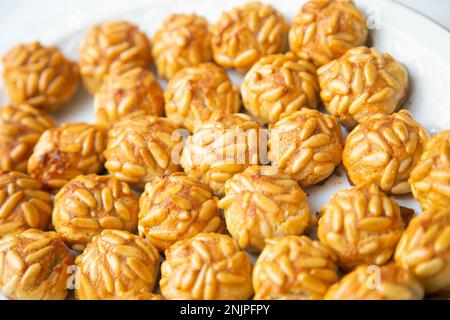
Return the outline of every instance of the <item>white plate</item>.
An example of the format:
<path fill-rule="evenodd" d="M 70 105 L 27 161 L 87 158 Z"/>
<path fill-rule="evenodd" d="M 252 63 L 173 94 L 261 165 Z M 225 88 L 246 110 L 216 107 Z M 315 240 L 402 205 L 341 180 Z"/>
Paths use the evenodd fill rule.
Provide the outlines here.
<path fill-rule="evenodd" d="M 356 0 L 357 5 L 365 14 L 371 26 L 375 27 L 370 33 L 371 44 L 380 50 L 389 52 L 408 69 L 411 82 L 411 94 L 404 106 L 412 112 L 415 118 L 433 134 L 450 128 L 450 90 L 448 90 L 450 82 L 450 35 L 448 31 L 425 17 L 393 1 L 381 0 Z M 147 1 L 138 0 L 133 2 L 133 8 L 125 1 L 112 8 L 107 7 L 107 1 L 102 1 L 105 9 L 90 11 L 83 19 L 83 25 L 70 32 L 46 28 L 41 39 L 45 44 L 56 44 L 70 57 L 77 60 L 79 44 L 86 30 L 94 23 L 120 18 L 136 23 L 150 36 L 159 28 L 163 20 L 171 13 L 195 12 L 205 17 L 211 22 L 217 21 L 222 10 L 227 10 L 238 4 L 246 2 L 241 0 L 220 0 L 210 1 L 192 0 L 188 1 L 178 0 L 152 1 L 150 5 Z M 93 110 L 93 99 L 81 86 L 71 101 L 61 110 L 53 114 L 58 123 L 78 121 L 95 122 Z M 341 166 L 336 173 L 322 185 L 307 189 L 312 212 L 318 212 L 321 206 L 328 202 L 333 194 L 338 190 L 350 187 L 344 170 Z M 274 5 L 291 21 L 294 15 L 305 1 L 287 0 L 283 1 L 264 1 Z M 396 197 L 400 204 L 420 212 L 419 204 L 410 196 Z M 242 77 L 230 72 L 233 82 L 240 84 Z M 2 85 L 0 85 L 0 102 L 5 103 L 5 95 Z M 159 78 L 161 84 L 165 87 L 166 83 Z"/>

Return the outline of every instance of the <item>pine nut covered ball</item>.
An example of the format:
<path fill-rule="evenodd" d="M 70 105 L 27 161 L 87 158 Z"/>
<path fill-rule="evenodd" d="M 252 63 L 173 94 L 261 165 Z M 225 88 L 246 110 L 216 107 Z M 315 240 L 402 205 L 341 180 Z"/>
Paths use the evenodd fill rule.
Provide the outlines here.
<path fill-rule="evenodd" d="M 268 127 L 271 134 L 269 142 L 269 158 L 272 162 L 272 164 L 285 173 L 292 176 L 303 187 L 308 187 L 318 183 L 330 176 L 341 161 L 342 148 L 342 134 L 341 129 L 336 119 L 332 116 L 307 108 L 303 109 L 285 117 Z"/>
<path fill-rule="evenodd" d="M 0 170 L 5 171 L 15 171 L 26 172 L 28 160 L 32 153 L 35 145 L 44 131 L 53 127 L 53 120 L 37 109 L 28 104 L 21 104 L 16 106 L 10 105 L 0 108 Z"/>
<path fill-rule="evenodd" d="M 365 44 L 367 38 L 368 32 L 364 15 L 355 5 L 352 0 L 311 0 L 306 3 L 294 17 L 291 28 L 289 32 L 289 43 L 290 49 L 304 59 L 313 61 L 318 66 L 322 65 L 330 61 L 339 57 L 351 48 Z"/>
<path fill-rule="evenodd" d="M 18 300 L 62 300 L 67 296 L 70 274 L 70 267 L 73 263 L 73 257 L 64 243 L 55 232 L 46 232 L 35 229 L 29 229 L 22 232 L 9 235 L 0 240 L 0 286 L 3 295 L 9 299 Z"/>
<path fill-rule="evenodd" d="M 4 66 L 3 73 L 7 95 L 13 104 L 29 104 L 39 109 L 47 111 L 55 110 L 70 99 L 74 93 L 78 85 L 79 73 L 79 68 L 76 62 L 67 59 L 57 47 L 50 46 L 50 47 L 43 46 L 38 42 L 34 42 L 30 44 L 20 44 L 9 51 L 3 58 L 3 62 Z"/>
<path fill-rule="evenodd" d="M 360 264 L 369 264 L 382 265 L 388 262 L 394 251 L 396 245 L 404 230 L 404 225 L 398 204 L 380 191 L 376 184 L 372 183 L 345 190 L 338 191 L 332 198 L 330 203 L 321 208 L 321 216 L 318 223 L 318 238 L 335 252 L 338 258 L 338 265 L 345 269 L 351 269 Z"/>
<path fill-rule="evenodd" d="M 305 236 L 292 236 L 268 239 L 264 248 L 257 260 L 254 267 L 253 274 L 253 284 L 256 300 L 300 300 L 321 299 L 329 287 L 338 280 L 337 268 L 335 262 L 336 258 L 332 252 L 319 241 L 314 241 Z"/>
<path fill-rule="evenodd" d="M 171 120 L 178 124 L 187 128 L 190 132 L 194 132 L 196 121 L 200 122 L 208 120 L 214 111 L 220 111 L 233 113 L 238 112 L 241 104 L 239 93 L 239 89 L 232 83 L 224 69 L 212 63 L 205 63 L 192 67 L 188 67 L 176 73 L 170 80 L 164 95 L 166 116 Z"/>
<path fill-rule="evenodd" d="M 263 57 L 255 63 L 248 73 L 246 74 L 242 84 L 242 94 L 245 107 L 251 114 L 255 116 L 259 123 L 272 123 L 287 115 L 291 114 L 304 107 L 312 109 L 317 108 L 317 99 L 319 88 L 315 66 L 309 62 L 296 57 L 294 53 L 290 52 L 286 54 L 271 55 Z"/>
<path fill-rule="evenodd" d="M 349 129 L 376 114 L 391 114 L 399 108 L 407 98 L 409 83 L 407 70 L 388 53 L 381 53 L 375 48 L 359 47 L 350 50 L 338 59 L 328 63 L 317 70 L 320 87 L 320 96 L 327 110 L 332 114 L 340 119 L 345 126 Z"/>
<path fill-rule="evenodd" d="M 397 264 L 392 263 L 381 267 L 362 265 L 347 275 L 337 283 L 332 286 L 325 295 L 325 300 L 421 300 L 424 296 L 424 291 L 419 282 L 415 279 L 411 273 Z"/>
<path fill-rule="evenodd" d="M 139 231 L 140 235 L 147 239 L 161 251 L 165 250 L 174 243 L 179 240 L 190 238 L 201 232 L 218 232 L 223 225 L 217 204 L 217 198 L 213 196 L 212 191 L 207 184 L 201 183 L 198 179 L 187 176 L 185 173 L 177 172 L 170 175 L 156 178 L 151 182 L 147 184 L 145 190 L 140 199 L 139 226 Z"/>
<path fill-rule="evenodd" d="M 224 188 L 225 182 L 235 174 L 244 171 L 250 164 L 258 164 L 259 154 L 258 155 L 259 125 L 251 119 L 248 115 L 237 113 L 233 114 L 225 113 L 214 113 L 209 121 L 204 122 L 199 130 L 198 130 L 186 140 L 181 158 L 181 165 L 186 173 L 209 185 L 213 191 L 215 195 L 222 196 L 224 193 Z"/>
<path fill-rule="evenodd" d="M 95 95 L 94 103 L 96 119 L 97 123 L 110 128 L 124 117 L 135 112 L 158 116 L 162 116 L 164 112 L 164 101 L 163 92 L 159 84 L 151 72 L 139 67 L 135 68 L 120 74 L 114 72 L 106 76 L 103 84 L 100 89 Z"/>
<path fill-rule="evenodd" d="M 392 115 L 377 115 L 370 118 L 359 125 L 350 133 L 346 140 L 342 156 L 344 165 L 349 179 L 355 185 L 371 182 L 377 183 L 384 192 L 397 195 L 412 192 L 408 181 L 410 174 L 420 157 L 429 138 L 428 132 L 417 122 L 413 118 L 410 112 L 406 110 L 402 110 Z"/>
<path fill-rule="evenodd" d="M 8 234 L 30 228 L 44 229 L 48 226 L 53 206 L 51 196 L 48 192 L 42 191 L 43 185 L 40 181 L 32 178 L 28 174 L 13 171 L 0 173 L 0 238 Z"/>
<path fill-rule="evenodd" d="M 172 14 L 164 21 L 162 27 L 153 35 L 153 45 L 152 52 L 159 75 L 164 78 L 169 79 L 180 70 L 186 67 L 194 66 L 204 62 L 212 61 L 211 38 L 208 23 L 205 18 L 194 14 Z"/>
<path fill-rule="evenodd" d="M 409 180 L 414 197 L 420 202 L 421 206 L 424 211 L 433 211 L 443 209 L 448 209 L 450 205 L 450 130 L 440 132 L 436 135 L 426 144 L 426 148 L 417 164 L 412 171 Z"/>
<path fill-rule="evenodd" d="M 53 191 L 57 191 L 69 181 L 79 175 L 100 172 L 103 168 L 104 158 L 103 154 L 106 144 L 106 130 L 102 127 L 85 123 L 70 123 L 46 130 L 41 136 L 34 149 L 33 153 L 29 159 L 27 168 L 28 172 L 32 177 L 42 181 L 45 187 Z"/>
<path fill-rule="evenodd" d="M 82 42 L 80 50 L 80 69 L 84 85 L 91 94 L 95 94 L 100 88 L 104 80 L 104 77 L 113 70 L 121 72 L 138 67 L 146 68 L 150 66 L 152 62 L 151 49 L 150 41 L 147 37 L 136 25 L 123 21 L 118 20 L 96 25 L 91 28 L 86 34 Z"/>
<path fill-rule="evenodd" d="M 78 300 L 107 300 L 122 299 L 130 296 L 143 294 L 147 295 L 152 292 L 155 284 L 160 262 L 160 257 L 157 249 L 149 242 L 126 231 L 106 229 L 96 236 L 93 239 L 88 245 L 83 254 L 77 257 L 75 261 L 78 268 L 75 276 L 76 288 L 75 295 Z"/>
<path fill-rule="evenodd" d="M 442 293 L 447 294 L 450 290 L 450 211 L 448 209 L 432 213 L 426 212 L 412 219 L 405 232 L 399 242 L 395 254 L 395 261 L 399 263 L 404 267 L 409 269 L 414 276 L 419 280 L 424 287 L 427 294 L 435 294 Z"/>
<path fill-rule="evenodd" d="M 296 182 L 289 177 L 278 173 L 276 168 L 265 166 L 251 166 L 241 173 L 236 174 L 225 183 L 225 197 L 220 200 L 219 207 L 224 209 L 227 229 L 242 249 L 248 249 L 259 251 L 263 249 L 266 239 L 277 237 L 302 234 L 309 225 L 310 218 L 309 207 L 306 195 Z"/>
<path fill-rule="evenodd" d="M 172 134 L 177 128 L 174 124 L 165 118 L 152 116 L 132 115 L 115 125 L 108 133 L 108 143 L 105 152 L 106 161 L 105 166 L 112 176 L 131 184 L 138 188 L 143 189 L 146 183 L 151 181 L 155 177 L 166 175 L 178 171 L 179 167 L 172 158 L 172 149 L 177 145 L 178 141 L 172 138 Z"/>
<path fill-rule="evenodd" d="M 164 297 L 171 300 L 244 300 L 249 299 L 253 292 L 251 280 L 251 266 L 249 258 L 245 252 L 240 250 L 236 243 L 229 236 L 215 233 L 201 233 L 192 238 L 177 242 L 166 250 L 166 259 L 161 266 L 161 273 L 160 288 Z"/>
<path fill-rule="evenodd" d="M 284 17 L 280 12 L 270 5 L 256 1 L 251 2 L 235 7 L 231 10 L 223 13 L 219 20 L 212 27 L 212 38 L 211 42 L 215 62 L 224 67 L 236 69 L 241 72 L 249 70 L 256 61 L 263 56 L 273 54 L 284 52 L 286 48 L 287 42 L 288 25 Z"/>
<path fill-rule="evenodd" d="M 138 196 L 134 195 L 127 183 L 121 182 L 116 178 L 108 176 L 100 176 L 93 174 L 89 175 L 80 175 L 66 184 L 55 196 L 55 205 L 52 216 L 52 220 L 54 228 L 65 242 L 71 245 L 73 249 L 82 251 L 85 248 L 86 244 L 90 242 L 95 235 L 100 233 L 104 229 L 112 229 L 125 230 L 133 233 L 137 227 L 137 218 L 139 209 Z"/>

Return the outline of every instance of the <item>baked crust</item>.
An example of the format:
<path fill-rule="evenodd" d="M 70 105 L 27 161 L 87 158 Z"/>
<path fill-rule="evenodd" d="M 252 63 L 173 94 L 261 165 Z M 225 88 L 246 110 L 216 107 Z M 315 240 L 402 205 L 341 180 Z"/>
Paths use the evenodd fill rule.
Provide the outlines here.
<path fill-rule="evenodd" d="M 280 12 L 270 5 L 259 2 L 250 2 L 234 8 L 227 12 L 223 12 L 219 20 L 211 27 L 212 31 L 212 38 L 211 42 L 215 62 L 223 67 L 236 69 L 240 72 L 245 72 L 250 69 L 255 62 L 262 56 L 284 52 L 287 44 L 287 39 L 288 25 L 284 17 Z"/>
<path fill-rule="evenodd" d="M 161 266 L 161 275 L 160 286 L 162 294 L 169 300 L 179 299 L 188 300 L 194 299 L 215 300 L 247 300 L 253 293 L 251 281 L 251 266 L 249 258 L 245 252 L 240 250 L 237 245 L 229 236 L 215 233 L 201 233 L 192 238 L 177 242 L 165 251 L 166 259 Z"/>
<path fill-rule="evenodd" d="M 43 46 L 38 42 L 34 42 L 29 44 L 21 44 L 11 49 L 3 58 L 4 67 L 3 74 L 7 95 L 13 104 L 28 104 L 39 109 L 47 111 L 51 111 L 55 110 L 68 101 L 73 95 L 78 85 L 79 75 L 79 68 L 77 63 L 66 58 L 57 47 L 50 46 L 50 47 Z"/>

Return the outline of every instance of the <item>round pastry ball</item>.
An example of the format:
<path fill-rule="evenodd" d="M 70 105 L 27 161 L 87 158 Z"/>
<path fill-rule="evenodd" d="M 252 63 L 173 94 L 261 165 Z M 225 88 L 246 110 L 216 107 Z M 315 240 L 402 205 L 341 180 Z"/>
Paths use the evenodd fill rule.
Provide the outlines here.
<path fill-rule="evenodd" d="M 303 233 L 309 225 L 310 217 L 308 201 L 306 195 L 296 182 L 286 175 L 278 174 L 276 168 L 265 166 L 251 166 L 241 173 L 237 173 L 225 183 L 225 197 L 220 200 L 219 207 L 224 210 L 227 228 L 231 235 L 242 249 L 262 250 L 266 239 L 290 235 L 298 235 Z"/>
<path fill-rule="evenodd" d="M 16 106 L 10 105 L 0 108 L 0 170 L 5 171 L 15 171 L 26 172 L 28 160 L 32 153 L 35 145 L 44 131 L 54 126 L 53 120 L 42 112 L 30 105 L 25 104 L 21 104 Z"/>
<path fill-rule="evenodd" d="M 440 132 L 436 135 L 426 144 L 426 148 L 417 164 L 411 172 L 409 181 L 414 197 L 420 202 L 421 206 L 424 211 L 432 211 L 450 208 L 450 186 L 449 182 L 450 174 L 450 130 Z"/>
<path fill-rule="evenodd" d="M 376 182 L 383 191 L 394 195 L 409 193 L 411 189 L 408 179 L 412 170 L 418 161 L 429 138 L 428 132 L 415 120 L 410 112 L 406 110 L 402 110 L 392 115 L 376 115 L 358 125 L 347 137 L 342 155 L 344 164 L 349 180 L 356 185 L 371 182 Z"/>
<path fill-rule="evenodd" d="M 108 132 L 108 143 L 105 152 L 106 161 L 105 166 L 112 176 L 129 183 L 142 190 L 146 183 L 151 181 L 155 177 L 167 175 L 172 173 L 178 171 L 179 167 L 172 158 L 172 150 L 179 142 L 171 136 L 178 129 L 172 122 L 165 118 L 153 116 L 132 115 L 118 123 Z"/>
<path fill-rule="evenodd" d="M 176 73 L 170 80 L 164 94 L 165 100 L 165 108 L 166 116 L 177 124 L 186 128 L 191 132 L 195 132 L 195 127 L 201 125 L 201 122 L 209 119 L 214 111 L 220 111 L 233 113 L 238 112 L 241 104 L 239 93 L 239 89 L 232 83 L 224 69 L 212 63 L 205 63 L 192 67 L 188 67 Z"/>
<path fill-rule="evenodd" d="M 68 292 L 68 282 L 70 275 L 70 271 L 69 267 L 73 264 L 73 257 L 64 243 L 55 232 L 46 232 L 35 229 L 30 229 L 17 233 L 9 235 L 0 240 L 0 287 L 3 295 L 8 299 L 21 300 L 63 300 L 66 296 Z"/>
<path fill-rule="evenodd" d="M 51 111 L 55 110 L 70 99 L 74 93 L 78 85 L 79 73 L 79 68 L 76 62 L 67 59 L 58 48 L 53 46 L 47 47 L 43 46 L 38 42 L 34 42 L 30 44 L 21 44 L 11 49 L 3 58 L 3 62 L 4 66 L 3 73 L 7 95 L 13 104 L 28 104 L 39 109 L 47 111 Z"/>
<path fill-rule="evenodd" d="M 420 284 L 411 273 L 397 264 L 392 263 L 381 267 L 362 265 L 347 275 L 337 283 L 332 286 L 325 295 L 325 300 L 421 300 L 424 296 L 424 290 Z"/>
<path fill-rule="evenodd" d="M 177 242 L 166 250 L 166 259 L 161 266 L 161 275 L 160 286 L 162 294 L 168 299 L 173 300 L 245 300 L 250 298 L 253 292 L 251 280 L 251 266 L 249 258 L 245 252 L 240 250 L 237 245 L 229 236 L 215 233 L 201 233 L 192 238 Z"/>
<path fill-rule="evenodd" d="M 13 171 L 0 173 L 0 238 L 8 234 L 31 228 L 43 229 L 47 227 L 49 223 L 53 205 L 51 195 L 43 190 L 42 192 L 43 185 L 40 181 L 32 178 L 27 174 Z"/>
<path fill-rule="evenodd" d="M 82 254 L 76 258 L 77 271 L 75 276 L 76 286 L 75 294 L 77 299 L 82 300 L 104 300 L 123 299 L 131 296 L 142 295 L 148 296 L 153 290 L 156 280 L 160 259 L 157 249 L 149 242 L 126 231 L 106 229 L 94 237 Z"/>
<path fill-rule="evenodd" d="M 255 292 L 255 300 L 300 300 L 321 299 L 329 287 L 338 280 L 337 268 L 335 263 L 336 257 L 328 248 L 318 241 L 314 241 L 305 236 L 298 236 L 293 235 L 284 237 L 268 239 L 264 248 L 257 260 L 254 267 L 253 274 L 253 285 Z"/>
<path fill-rule="evenodd" d="M 277 122 L 281 117 L 291 114 L 300 109 L 306 107 L 312 109 L 317 108 L 317 99 L 319 88 L 315 66 L 311 63 L 298 58 L 294 53 L 290 52 L 285 54 L 270 55 L 263 57 L 255 63 L 248 73 L 246 74 L 241 87 L 244 106 L 261 124 Z"/>
<path fill-rule="evenodd" d="M 321 208 L 321 216 L 318 223 L 318 236 L 320 240 L 334 251 L 338 258 L 338 265 L 347 270 L 361 264 L 383 265 L 389 261 L 404 230 L 404 225 L 398 204 L 380 191 L 376 184 L 372 183 L 345 190 L 338 191 L 332 198 L 330 202 Z"/>
<path fill-rule="evenodd" d="M 375 48 L 359 47 L 350 50 L 338 59 L 328 63 L 317 70 L 320 87 L 320 96 L 327 110 L 332 114 L 340 119 L 345 126 L 349 129 L 376 114 L 391 114 L 399 108 L 407 98 L 409 83 L 407 70 L 388 53 L 381 53 Z"/>
<path fill-rule="evenodd" d="M 322 65 L 330 61 L 339 57 L 351 48 L 360 46 L 366 43 L 368 32 L 365 18 L 363 14 L 355 5 L 351 0 L 311 0 L 304 4 L 294 18 L 289 33 L 289 43 L 290 49 L 304 59 L 313 61 L 318 66 Z"/>
<path fill-rule="evenodd" d="M 261 57 L 266 55 L 284 52 L 287 44 L 287 39 L 288 25 L 283 15 L 277 10 L 269 4 L 264 4 L 258 1 L 254 1 L 235 7 L 231 11 L 223 12 L 220 18 L 212 27 L 212 38 L 211 43 L 215 62 L 224 67 L 236 69 L 241 72 L 245 72 L 250 69 L 255 62 Z"/>
<path fill-rule="evenodd" d="M 139 210 L 139 199 L 125 182 L 120 182 L 117 178 L 108 176 L 100 176 L 93 174 L 89 175 L 80 175 L 66 184 L 55 196 L 55 205 L 52 216 L 52 222 L 55 229 L 64 241 L 69 244 L 76 250 L 83 250 L 96 234 L 100 233 L 104 229 L 112 229 L 125 230 L 133 233 L 137 227 L 137 218 Z"/>
<path fill-rule="evenodd" d="M 341 161 L 342 147 L 342 134 L 341 129 L 337 121 L 333 116 L 312 109 L 304 108 L 284 118 L 269 126 L 270 134 L 268 158 L 272 161 L 272 165 L 276 167 L 286 174 L 290 175 L 304 188 L 316 184 L 330 176 Z"/>
<path fill-rule="evenodd" d="M 103 168 L 104 159 L 103 152 L 105 148 L 107 135 L 105 129 L 100 126 L 83 123 L 70 123 L 46 130 L 41 136 L 29 160 L 27 169 L 29 174 L 34 178 L 41 180 L 47 188 L 53 191 L 57 191 L 69 181 L 79 175 L 100 172 Z"/>
<path fill-rule="evenodd" d="M 437 294 L 442 293 L 447 294 L 450 290 L 450 212 L 448 208 L 444 210 L 432 213 L 426 212 L 412 219 L 401 239 L 398 244 L 395 254 L 395 261 L 399 263 L 404 267 L 409 269 L 414 276 L 419 280 L 424 287 L 427 294 Z"/>
<path fill-rule="evenodd" d="M 137 67 L 120 74 L 114 72 L 106 76 L 103 84 L 100 89 L 95 95 L 94 104 L 96 119 L 97 123 L 110 128 L 124 117 L 135 112 L 158 116 L 162 116 L 164 111 L 164 101 L 163 92 L 159 84 L 151 72 L 139 67 Z"/>
<path fill-rule="evenodd" d="M 153 45 L 152 52 L 159 75 L 165 79 L 169 79 L 181 69 L 197 65 L 203 62 L 212 61 L 211 38 L 208 23 L 205 18 L 194 14 L 171 14 L 163 23 L 160 29 L 153 35 Z"/>
<path fill-rule="evenodd" d="M 145 34 L 135 25 L 125 21 L 118 20 L 96 25 L 91 28 L 86 34 L 82 42 L 80 50 L 80 69 L 84 85 L 91 94 L 95 94 L 100 88 L 104 80 L 104 77 L 113 70 L 121 72 L 138 67 L 148 68 L 152 62 L 151 49 L 150 42 Z"/>
<path fill-rule="evenodd" d="M 223 224 L 217 204 L 217 198 L 213 196 L 212 191 L 209 186 L 192 177 L 187 176 L 185 173 L 177 172 L 170 175 L 153 179 L 153 181 L 147 184 L 145 190 L 140 199 L 139 226 L 139 231 L 140 235 L 147 239 L 161 251 L 165 250 L 174 243 L 179 240 L 190 238 L 201 232 L 217 232 L 222 228 Z"/>
<path fill-rule="evenodd" d="M 214 113 L 211 117 L 209 121 L 204 122 L 201 127 L 191 136 L 186 139 L 181 158 L 181 165 L 186 173 L 209 185 L 213 191 L 215 195 L 223 196 L 225 182 L 235 174 L 244 171 L 250 164 L 258 164 L 259 154 L 258 155 L 259 125 L 251 119 L 248 115 L 237 113 L 233 114 L 227 113 Z"/>

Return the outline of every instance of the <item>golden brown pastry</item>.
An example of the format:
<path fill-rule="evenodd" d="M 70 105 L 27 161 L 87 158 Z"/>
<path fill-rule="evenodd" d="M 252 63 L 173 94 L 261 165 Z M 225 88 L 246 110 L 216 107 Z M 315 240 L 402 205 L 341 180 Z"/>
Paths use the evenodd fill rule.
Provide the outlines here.
<path fill-rule="evenodd" d="M 130 297 L 143 295 L 148 297 L 153 290 L 159 268 L 160 258 L 158 251 L 151 243 L 141 238 L 126 231 L 120 230 L 113 230 L 107 229 L 94 237 L 85 250 L 75 261 L 78 267 L 76 274 L 76 298 L 82 300 L 100 300 L 131 299 Z"/>
<path fill-rule="evenodd" d="M 143 189 L 146 183 L 150 181 L 155 177 L 169 174 L 178 171 L 179 166 L 172 160 L 172 148 L 176 146 L 178 141 L 172 138 L 173 133 L 177 128 L 172 122 L 165 118 L 153 116 L 132 115 L 118 123 L 109 131 L 108 138 L 108 143 L 105 152 L 106 161 L 105 166 L 112 176 L 136 186 L 138 188 Z"/>
<path fill-rule="evenodd" d="M 129 292 L 131 293 L 126 293 L 123 295 L 114 298 L 114 300 L 163 300 L 163 298 L 161 295 L 147 292 Z"/>
<path fill-rule="evenodd" d="M 70 267 L 73 263 L 73 257 L 64 243 L 55 232 L 46 232 L 35 229 L 29 229 L 22 232 L 9 235 L 0 240 L 0 286 L 2 294 L 9 299 L 20 300 L 63 300 L 66 296 L 68 292 L 68 282 L 70 274 Z"/>
<path fill-rule="evenodd" d="M 257 61 L 245 76 L 241 88 L 244 106 L 261 124 L 270 123 L 277 121 L 282 117 L 293 113 L 305 107 L 312 109 L 317 108 L 317 101 L 319 86 L 316 74 L 316 69 L 313 64 L 299 58 L 294 53 L 290 52 L 285 54 L 270 55 L 263 57 Z"/>
<path fill-rule="evenodd" d="M 255 291 L 255 295 L 254 299 L 261 300 L 300 300 L 321 299 L 331 284 L 335 283 L 338 279 L 337 268 L 335 263 L 336 257 L 328 248 L 318 241 L 314 241 L 305 236 L 298 236 L 292 235 L 284 237 L 274 238 L 266 240 L 266 245 L 257 260 L 254 267 L 253 274 L 253 286 Z"/>
<path fill-rule="evenodd" d="M 426 212 L 412 219 L 409 225 L 398 244 L 395 254 L 395 261 L 411 271 L 414 277 L 418 279 L 424 287 L 427 294 L 446 294 L 450 293 L 450 211 L 448 207 L 447 209 L 438 212 L 430 213 Z"/>
<path fill-rule="evenodd" d="M 52 223 L 55 229 L 64 241 L 72 246 L 73 249 L 81 251 L 91 241 L 93 237 L 104 229 L 112 229 L 125 230 L 133 233 L 136 230 L 139 210 L 139 199 L 125 182 L 120 182 L 117 178 L 108 176 L 100 176 L 93 174 L 88 175 L 81 175 L 70 181 L 55 195 L 55 205 L 52 216 Z"/>
<path fill-rule="evenodd" d="M 341 129 L 336 119 L 332 116 L 307 108 L 303 109 L 285 117 L 273 124 L 269 126 L 270 133 L 269 148 L 269 158 L 272 162 L 272 165 L 276 167 L 286 174 L 290 175 L 303 187 L 308 187 L 318 183 L 330 176 L 341 161 L 342 148 L 342 134 Z"/>
<path fill-rule="evenodd" d="M 53 191 L 57 191 L 70 180 L 81 174 L 98 173 L 103 169 L 104 158 L 103 154 L 106 144 L 106 132 L 103 127 L 92 125 L 85 123 L 71 123 L 69 124 L 63 124 L 59 127 L 46 130 L 41 136 L 28 162 L 28 173 L 34 178 L 41 180 L 45 186 Z"/>
<path fill-rule="evenodd" d="M 244 300 L 250 298 L 253 292 L 251 281 L 251 266 L 249 258 L 245 252 L 240 250 L 237 245 L 229 236 L 215 233 L 201 233 L 192 238 L 177 242 L 166 250 L 166 259 L 161 266 L 161 275 L 160 286 L 162 294 L 168 299 L 173 300 Z"/>
<path fill-rule="evenodd" d="M 389 261 L 404 230 L 404 225 L 398 204 L 380 191 L 376 184 L 372 183 L 345 190 L 338 191 L 332 198 L 330 203 L 321 208 L 321 216 L 318 223 L 318 236 L 320 240 L 334 251 L 338 258 L 338 265 L 347 270 L 361 264 L 383 265 Z"/>
<path fill-rule="evenodd" d="M 209 121 L 204 122 L 201 127 L 191 136 L 186 140 L 181 158 L 181 165 L 186 173 L 209 185 L 215 194 L 219 196 L 223 195 L 225 182 L 235 174 L 243 171 L 251 164 L 258 164 L 259 154 L 258 155 L 259 125 L 251 119 L 248 115 L 237 113 L 233 114 L 227 113 L 214 113 L 211 117 Z"/>
<path fill-rule="evenodd" d="M 164 112 L 164 101 L 163 92 L 159 84 L 151 72 L 140 67 L 136 67 L 121 74 L 113 73 L 105 77 L 104 82 L 100 89 L 95 95 L 94 104 L 96 119 L 97 123 L 110 128 L 126 116 L 136 112 L 158 116 L 162 116 Z"/>
<path fill-rule="evenodd" d="M 224 67 L 236 69 L 241 72 L 249 70 L 256 61 L 261 57 L 266 55 L 284 52 L 287 44 L 287 39 L 288 25 L 284 17 L 280 12 L 270 5 L 255 1 L 238 6 L 227 12 L 223 12 L 220 18 L 212 27 L 212 38 L 211 42 L 215 62 Z"/>
<path fill-rule="evenodd" d="M 278 173 L 276 168 L 265 166 L 250 166 L 244 172 L 236 174 L 225 183 L 225 197 L 219 201 L 219 207 L 224 210 L 227 228 L 230 233 L 242 249 L 249 249 L 259 251 L 263 249 L 266 239 L 291 235 L 301 235 L 309 225 L 310 217 L 308 201 L 306 195 L 296 182 L 288 176 Z"/>
<path fill-rule="evenodd" d="M 51 111 L 56 109 L 69 100 L 74 93 L 78 85 L 79 73 L 79 67 L 75 62 L 67 59 L 57 47 L 49 46 L 50 47 L 43 46 L 38 42 L 34 42 L 29 44 L 21 44 L 11 49 L 3 58 L 3 62 L 4 66 L 3 73 L 7 95 L 13 104 L 28 104 L 42 110 Z"/>
<path fill-rule="evenodd" d="M 82 42 L 80 50 L 80 69 L 84 85 L 91 94 L 95 94 L 100 88 L 107 74 L 114 70 L 120 73 L 124 71 L 139 67 L 147 68 L 152 64 L 151 48 L 150 43 L 146 35 L 135 25 L 125 21 L 118 20 L 104 23 L 93 26 L 86 34 Z"/>
<path fill-rule="evenodd" d="M 159 75 L 165 79 L 169 79 L 181 69 L 197 65 L 203 62 L 207 62 L 212 60 L 211 37 L 207 21 L 202 17 L 195 14 L 171 14 L 163 23 L 161 27 L 153 37 L 153 43 L 152 52 Z"/>
<path fill-rule="evenodd" d="M 201 183 L 198 179 L 187 176 L 185 173 L 177 172 L 170 175 L 156 178 L 151 182 L 147 184 L 145 190 L 140 199 L 139 226 L 139 231 L 140 235 L 147 239 L 161 251 L 163 251 L 177 241 L 190 238 L 201 232 L 217 232 L 223 225 L 217 204 L 217 198 L 213 196 L 212 191 L 207 184 Z"/>
<path fill-rule="evenodd" d="M 322 65 L 340 56 L 350 49 L 365 44 L 367 38 L 368 32 L 365 18 L 363 14 L 354 4 L 352 0 L 311 0 L 304 4 L 294 18 L 289 33 L 289 43 L 290 49 L 304 59 L 313 61 L 318 66 Z"/>
<path fill-rule="evenodd" d="M 424 291 L 419 282 L 415 279 L 411 273 L 397 264 L 392 263 L 381 267 L 362 265 L 352 272 L 348 274 L 341 280 L 330 288 L 325 296 L 325 300 L 421 300 L 424 296 Z"/>
<path fill-rule="evenodd" d="M 187 128 L 190 132 L 194 132 L 195 127 L 201 125 L 201 122 L 209 119 L 214 111 L 220 111 L 233 113 L 238 112 L 241 104 L 239 93 L 239 89 L 232 83 L 224 69 L 212 63 L 204 63 L 193 67 L 188 67 L 176 73 L 170 80 L 164 95 L 166 116 L 171 120 L 181 126 Z"/>
<path fill-rule="evenodd" d="M 409 180 L 414 197 L 420 202 L 421 206 L 424 211 L 432 211 L 450 208 L 450 130 L 440 132 L 436 135 L 426 144 L 426 148 L 417 164 L 412 171 Z"/>
<path fill-rule="evenodd" d="M 28 160 L 32 153 L 35 145 L 44 131 L 54 126 L 53 120 L 42 112 L 30 105 L 25 104 L 21 104 L 16 106 L 11 105 L 0 108 L 0 170 L 5 171 L 17 171 L 26 172 Z"/>
<path fill-rule="evenodd" d="M 398 109 L 407 98 L 409 83 L 407 70 L 388 53 L 381 53 L 375 48 L 359 47 L 350 50 L 338 59 L 328 63 L 317 70 L 320 87 L 320 96 L 325 106 L 329 112 L 339 118 L 345 126 L 349 129 L 376 114 L 391 114 Z"/>
<path fill-rule="evenodd" d="M 420 157 L 429 138 L 429 134 L 419 123 L 415 121 L 410 112 L 406 110 L 402 110 L 392 115 L 376 115 L 358 125 L 347 137 L 342 155 L 344 164 L 349 180 L 356 185 L 369 182 L 376 182 L 384 192 L 392 194 L 403 194 L 412 191 L 408 182 L 410 174 Z"/>
<path fill-rule="evenodd" d="M 53 206 L 51 196 L 48 192 L 42 191 L 43 185 L 40 181 L 32 178 L 27 174 L 13 171 L 0 173 L 0 238 L 8 234 L 30 228 L 44 229 L 48 226 Z"/>

